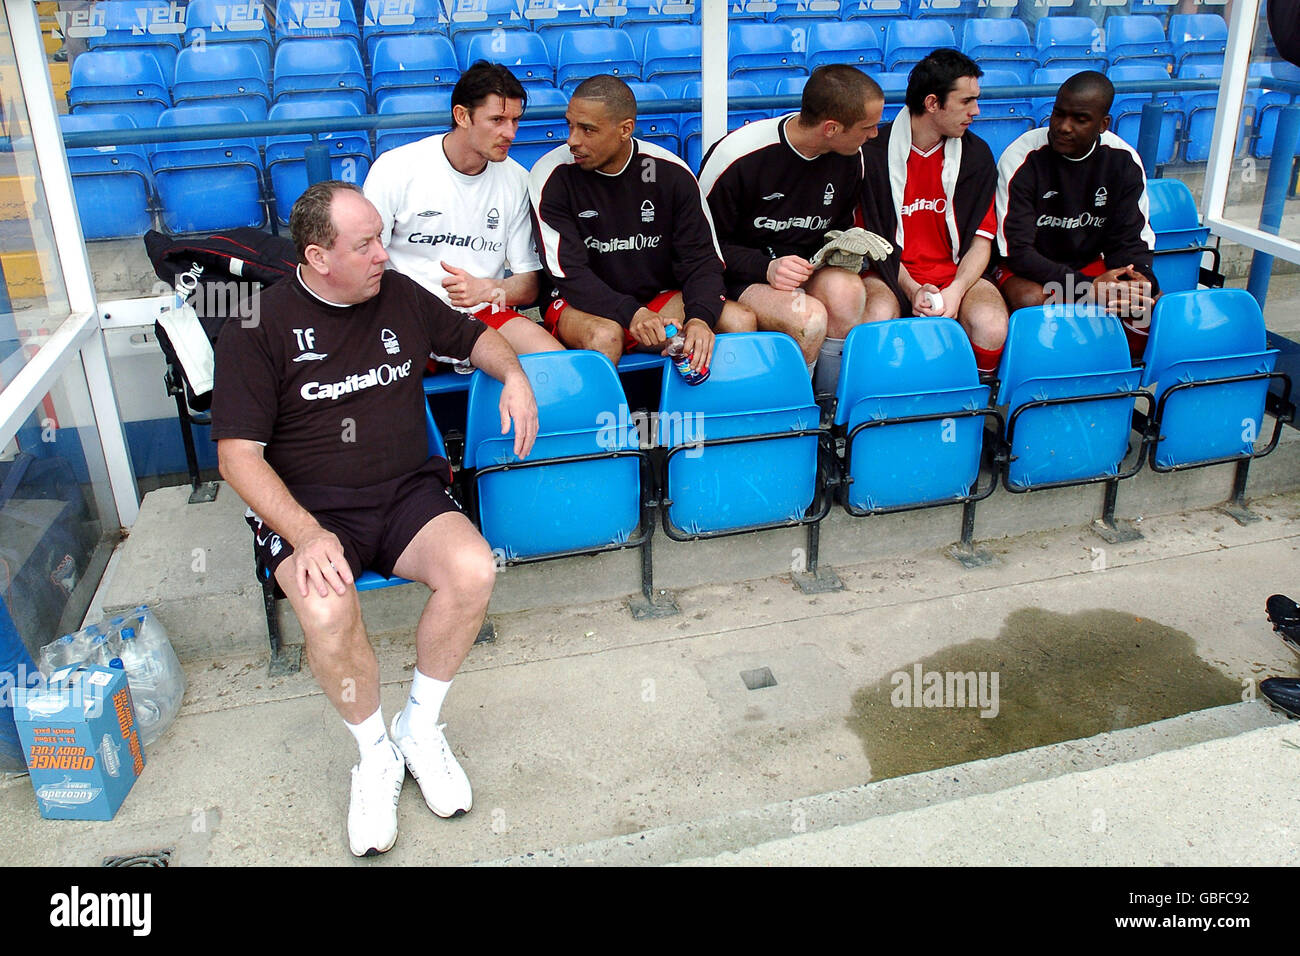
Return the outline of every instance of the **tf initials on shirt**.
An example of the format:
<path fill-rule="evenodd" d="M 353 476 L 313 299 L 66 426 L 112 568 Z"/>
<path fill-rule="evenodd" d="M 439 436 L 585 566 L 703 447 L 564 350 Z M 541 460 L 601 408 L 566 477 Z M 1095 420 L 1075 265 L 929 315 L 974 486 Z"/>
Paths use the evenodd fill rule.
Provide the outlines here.
<path fill-rule="evenodd" d="M 315 335 L 314 328 L 298 329 L 296 328 L 292 330 L 296 338 L 298 349 L 304 352 L 314 349 L 314 343 Z"/>

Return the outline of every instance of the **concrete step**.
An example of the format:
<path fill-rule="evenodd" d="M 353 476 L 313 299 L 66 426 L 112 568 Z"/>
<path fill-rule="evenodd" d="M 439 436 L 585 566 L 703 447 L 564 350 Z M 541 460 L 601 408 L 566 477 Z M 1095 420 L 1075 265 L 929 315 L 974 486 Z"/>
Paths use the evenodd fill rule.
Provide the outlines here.
<path fill-rule="evenodd" d="M 570 846 L 544 848 L 490 861 L 484 865 L 545 866 L 726 865 L 730 866 L 1001 865 L 1147 865 L 1186 862 L 1187 844 L 1195 839 L 1199 865 L 1240 865 L 1243 861 L 1237 841 L 1259 849 L 1248 862 L 1279 865 L 1300 863 L 1300 849 L 1293 840 L 1269 841 L 1264 835 L 1295 818 L 1280 808 L 1294 802 L 1294 777 L 1285 772 L 1260 773 L 1287 746 L 1300 748 L 1300 727 L 1255 701 L 1204 710 L 1145 725 L 802 798 Z M 1257 783 L 1247 795 L 1219 783 L 1232 777 L 1235 766 Z M 1219 825 L 1212 834 L 1207 824 L 1211 816 Z"/>

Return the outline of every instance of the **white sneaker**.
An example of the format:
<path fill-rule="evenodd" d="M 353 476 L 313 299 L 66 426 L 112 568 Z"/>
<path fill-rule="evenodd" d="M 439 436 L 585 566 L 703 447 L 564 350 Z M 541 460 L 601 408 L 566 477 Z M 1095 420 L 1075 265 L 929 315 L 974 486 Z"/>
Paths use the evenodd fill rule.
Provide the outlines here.
<path fill-rule="evenodd" d="M 413 735 L 399 737 L 397 729 L 400 712 L 393 719 L 389 734 L 404 757 L 408 769 L 419 785 L 427 805 L 438 816 L 448 818 L 468 812 L 472 806 L 472 790 L 467 777 L 451 750 L 442 731 L 446 723 L 437 725 L 431 734 L 418 738 Z"/>
<path fill-rule="evenodd" d="M 350 848 L 354 856 L 367 857 L 386 852 L 394 845 L 397 834 L 397 806 L 405 774 L 405 764 L 401 752 L 394 746 L 391 761 L 377 756 L 358 764 L 352 768 L 351 796 L 348 815 L 348 833 Z"/>

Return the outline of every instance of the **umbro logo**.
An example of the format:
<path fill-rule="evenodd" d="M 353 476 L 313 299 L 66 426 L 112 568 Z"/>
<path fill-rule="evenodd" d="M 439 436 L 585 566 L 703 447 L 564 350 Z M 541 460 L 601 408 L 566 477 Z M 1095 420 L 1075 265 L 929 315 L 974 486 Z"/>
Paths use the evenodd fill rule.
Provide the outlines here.
<path fill-rule="evenodd" d="M 1058 195 L 1058 191 L 1054 190 L 1050 190 L 1042 195 L 1042 199 L 1049 199 L 1053 197 Z"/>
<path fill-rule="evenodd" d="M 589 210 L 584 210 L 578 213 L 578 217 L 585 219 L 597 217 L 600 214 L 595 210 L 587 209 Z"/>
<path fill-rule="evenodd" d="M 780 192 L 776 192 L 769 195 L 762 197 L 762 201 L 774 201 L 783 198 L 785 194 Z"/>
<path fill-rule="evenodd" d="M 435 217 L 441 215 L 441 211 L 431 210 L 428 210 L 417 213 L 418 216 L 427 218 L 430 217 Z"/>
<path fill-rule="evenodd" d="M 317 361 L 327 359 L 327 354 L 317 353 L 310 351 L 306 351 L 299 355 L 292 360 L 296 363 L 316 360 Z"/>

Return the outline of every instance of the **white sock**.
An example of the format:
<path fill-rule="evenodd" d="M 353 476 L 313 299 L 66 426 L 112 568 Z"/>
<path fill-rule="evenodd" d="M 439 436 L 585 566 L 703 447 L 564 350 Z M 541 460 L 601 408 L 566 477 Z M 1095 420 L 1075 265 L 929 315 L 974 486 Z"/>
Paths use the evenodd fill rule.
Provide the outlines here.
<path fill-rule="evenodd" d="M 442 703 L 452 682 L 439 680 L 424 674 L 416 667 L 407 704 L 399 716 L 397 724 L 397 732 L 400 737 L 416 734 L 423 730 L 430 730 L 437 725 Z"/>
<path fill-rule="evenodd" d="M 389 739 L 382 715 L 382 709 L 377 709 L 371 716 L 356 725 L 345 721 L 345 724 L 356 740 L 362 762 L 376 755 L 391 760 L 392 752 L 392 745 Z"/>
<path fill-rule="evenodd" d="M 812 377 L 813 378 L 817 364 L 817 359 L 812 360 L 814 361 L 807 363 L 807 370 L 811 381 Z"/>

